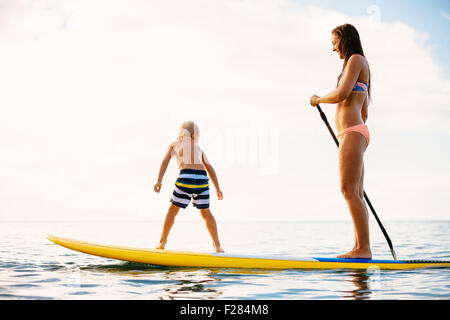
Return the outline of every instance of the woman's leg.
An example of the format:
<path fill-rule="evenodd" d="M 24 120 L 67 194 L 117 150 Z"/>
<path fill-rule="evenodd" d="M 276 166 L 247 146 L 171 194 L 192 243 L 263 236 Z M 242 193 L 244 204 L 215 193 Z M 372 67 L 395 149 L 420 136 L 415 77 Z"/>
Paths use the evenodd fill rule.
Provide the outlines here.
<path fill-rule="evenodd" d="M 358 186 L 359 191 L 359 195 L 361 199 L 364 199 L 364 185 L 363 187 L 364 181 L 364 164 L 362 164 L 362 168 L 361 175 L 359 183 L 359 188 Z M 355 245 L 353 249 L 358 248 L 360 247 L 358 235 L 358 230 L 355 223 L 354 227 L 355 239 Z M 367 208 L 366 204 L 364 200 L 362 200 L 365 210 L 367 217 L 367 221 L 369 221 L 369 217 Z"/>
<path fill-rule="evenodd" d="M 213 241 L 214 249 L 215 247 L 216 252 L 224 252 L 224 251 L 221 247 L 219 240 L 217 229 L 217 225 L 215 220 L 209 208 L 205 209 L 200 209 L 200 214 L 201 212 L 202 217 L 205 221 L 208 230 L 211 237 Z"/>
<path fill-rule="evenodd" d="M 180 207 L 171 204 L 166 215 L 164 223 L 160 241 L 159 245 L 156 249 L 164 249 L 170 231 L 174 223 L 175 218 L 177 214 L 179 211 Z"/>
<path fill-rule="evenodd" d="M 368 224 L 369 222 L 369 215 L 368 210 L 366 204 L 366 203 L 364 200 L 364 163 L 362 166 L 362 170 L 361 177 L 359 185 L 359 190 L 360 198 L 362 199 L 365 210 L 365 211 L 367 218 Z"/>
<path fill-rule="evenodd" d="M 340 258 L 371 258 L 369 227 L 368 213 L 363 198 L 363 179 L 364 173 L 363 156 L 367 145 L 364 136 L 357 132 L 350 132 L 343 137 L 339 150 L 339 162 L 341 186 L 341 190 L 349 208 L 353 220 L 355 235 L 355 245 L 353 249 L 346 254 L 338 256 Z"/>

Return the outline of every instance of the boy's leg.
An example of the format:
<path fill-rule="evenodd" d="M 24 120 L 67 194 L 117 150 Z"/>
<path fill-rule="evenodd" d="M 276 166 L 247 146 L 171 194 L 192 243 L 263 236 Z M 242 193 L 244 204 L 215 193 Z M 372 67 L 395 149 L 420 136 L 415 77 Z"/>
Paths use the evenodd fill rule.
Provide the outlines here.
<path fill-rule="evenodd" d="M 207 228 L 211 237 L 213 241 L 214 247 L 217 253 L 218 252 L 224 252 L 224 251 L 221 247 L 219 240 L 217 229 L 217 225 L 215 220 L 209 208 L 205 209 L 200 209 L 200 213 L 201 213 L 203 219 L 205 220 Z"/>
<path fill-rule="evenodd" d="M 174 221 L 176 216 L 179 211 L 180 207 L 170 204 L 170 206 L 166 215 L 164 223 L 160 241 L 159 245 L 156 249 L 164 249 L 170 231 L 174 223 Z"/>

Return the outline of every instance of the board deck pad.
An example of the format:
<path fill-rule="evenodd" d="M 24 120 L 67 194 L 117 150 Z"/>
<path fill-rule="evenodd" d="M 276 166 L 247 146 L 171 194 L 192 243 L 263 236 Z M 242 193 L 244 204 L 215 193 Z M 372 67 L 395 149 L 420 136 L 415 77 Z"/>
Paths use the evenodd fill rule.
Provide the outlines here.
<path fill-rule="evenodd" d="M 70 239 L 48 235 L 47 238 L 51 241 L 59 245 L 73 250 L 92 255 L 119 260 L 163 266 L 192 267 L 219 268 L 240 268 L 263 269 L 366 269 L 370 268 L 391 269 L 410 269 L 435 267 L 450 267 L 450 261 L 428 260 L 382 260 L 360 259 L 322 258 L 314 257 L 308 258 L 304 258 L 281 256 L 264 256 L 221 253 L 206 253 L 156 249 L 135 248 L 120 246 L 112 246 Z"/>

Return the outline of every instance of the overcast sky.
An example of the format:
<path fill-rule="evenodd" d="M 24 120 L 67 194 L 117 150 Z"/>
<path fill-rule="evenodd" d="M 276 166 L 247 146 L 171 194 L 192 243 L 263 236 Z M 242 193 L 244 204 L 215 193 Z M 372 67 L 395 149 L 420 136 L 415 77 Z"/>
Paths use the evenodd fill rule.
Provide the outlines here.
<path fill-rule="evenodd" d="M 411 15 L 422 17 L 415 25 L 409 14 L 386 1 L 353 7 L 354 1 L 344 2 L 341 8 L 331 1 L 256 0 L 252 1 L 171 0 L 17 1 L 0 1 L 0 111 L 0 220 L 160 220 L 166 213 L 178 170 L 175 160 L 170 163 L 159 195 L 153 192 L 160 164 L 168 145 L 175 140 L 179 125 L 191 119 L 200 126 L 200 144 L 215 168 L 225 199 L 218 201 L 212 186 L 211 210 L 218 220 L 350 220 L 350 214 L 340 193 L 337 150 L 317 111 L 308 104 L 311 94 L 323 95 L 332 92 L 343 63 L 332 50 L 330 32 L 337 25 L 350 22 L 358 29 L 372 73 L 372 101 L 368 123 L 372 141 L 365 155 L 366 169 L 365 189 L 382 220 L 448 220 L 450 216 L 450 89 L 448 49 L 449 7 L 448 2 L 410 2 Z M 322 105 L 334 129 L 335 105 Z M 182 219 L 197 219 L 197 210 L 189 206 Z"/>

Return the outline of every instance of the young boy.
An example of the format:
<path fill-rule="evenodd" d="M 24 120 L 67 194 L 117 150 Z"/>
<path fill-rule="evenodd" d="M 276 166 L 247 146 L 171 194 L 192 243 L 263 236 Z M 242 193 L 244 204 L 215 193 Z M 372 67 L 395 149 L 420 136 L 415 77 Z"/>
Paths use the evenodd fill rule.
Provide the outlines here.
<path fill-rule="evenodd" d="M 188 121 L 181 124 L 179 135 L 177 141 L 171 144 L 161 164 L 157 182 L 154 187 L 154 191 L 158 193 L 160 192 L 163 177 L 172 156 L 175 156 L 180 170 L 179 176 L 175 183 L 175 188 L 172 195 L 171 204 L 166 215 L 159 245 L 156 249 L 164 249 L 170 230 L 173 225 L 176 216 L 180 208 L 186 208 L 192 199 L 193 206 L 199 209 L 203 219 L 205 220 L 207 228 L 212 238 L 214 247 L 217 252 L 224 252 L 219 241 L 216 222 L 209 208 L 209 175 L 213 181 L 219 201 L 223 199 L 223 195 L 220 189 L 216 173 L 203 151 L 198 147 L 199 130 L 198 126 L 192 121 Z"/>

